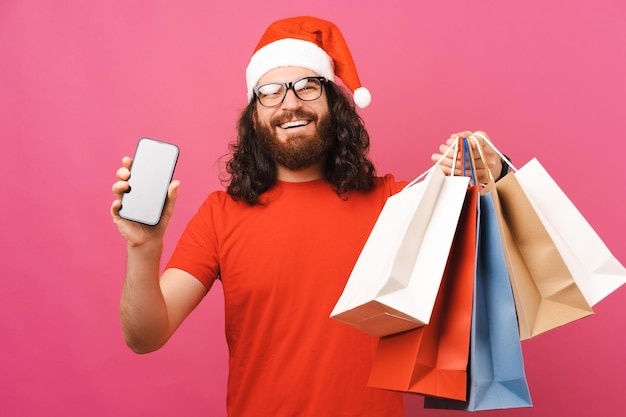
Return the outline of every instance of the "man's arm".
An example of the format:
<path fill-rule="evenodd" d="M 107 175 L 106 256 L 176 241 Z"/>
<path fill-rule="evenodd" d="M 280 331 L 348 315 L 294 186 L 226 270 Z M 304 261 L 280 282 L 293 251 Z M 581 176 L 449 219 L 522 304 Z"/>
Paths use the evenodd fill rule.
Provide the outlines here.
<path fill-rule="evenodd" d="M 111 207 L 111 214 L 114 222 L 127 243 L 127 266 L 120 304 L 122 325 L 126 342 L 131 349 L 138 353 L 149 353 L 163 346 L 182 322 L 198 304 L 208 291 L 196 278 L 184 271 L 177 269 L 168 269 L 159 277 L 159 271 L 165 231 L 174 210 L 179 182 L 173 180 L 168 190 L 168 196 L 161 219 L 156 226 L 149 226 L 122 219 L 119 215 L 122 194 L 128 189 L 129 170 L 133 159 L 124 157 L 123 166 L 117 172 L 118 181 L 112 187 L 115 199 Z"/>
<path fill-rule="evenodd" d="M 123 332 L 127 344 L 135 353 L 149 353 L 162 347 L 184 320 L 200 302 L 207 292 L 203 284 L 190 274 L 180 269 L 167 269 L 159 278 L 158 271 L 161 248 L 145 248 L 129 248 L 126 275 L 123 286 L 120 304 L 120 310 Z"/>

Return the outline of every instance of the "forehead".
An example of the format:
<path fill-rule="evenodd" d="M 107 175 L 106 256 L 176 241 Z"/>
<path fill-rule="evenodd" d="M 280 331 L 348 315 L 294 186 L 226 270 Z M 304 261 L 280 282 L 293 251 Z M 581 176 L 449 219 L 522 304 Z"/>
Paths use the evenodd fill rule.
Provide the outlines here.
<path fill-rule="evenodd" d="M 310 69 L 299 67 L 280 67 L 269 71 L 265 74 L 259 79 L 258 85 L 277 82 L 288 82 L 296 80 L 300 78 L 314 76 L 318 76 L 318 74 Z"/>

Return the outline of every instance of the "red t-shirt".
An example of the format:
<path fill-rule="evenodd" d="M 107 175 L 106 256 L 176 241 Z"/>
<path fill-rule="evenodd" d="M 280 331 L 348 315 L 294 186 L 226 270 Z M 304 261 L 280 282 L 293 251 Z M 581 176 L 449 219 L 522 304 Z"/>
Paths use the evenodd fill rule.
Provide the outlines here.
<path fill-rule="evenodd" d="M 359 254 L 388 196 L 400 190 L 405 183 L 396 183 L 391 175 L 377 180 L 375 189 L 367 193 L 351 193 L 340 199 L 328 183 L 322 180 L 303 183 L 280 182 L 263 196 L 269 199 L 267 204 L 253 207 L 235 201 L 222 190 L 210 195 L 190 222 L 182 236 L 167 267 L 186 270 L 209 288 L 215 279 L 221 279 L 225 303 L 226 336 L 229 349 L 229 371 L 227 409 L 229 417 L 306 417 L 394 417 L 403 415 L 402 394 L 366 387 L 377 339 L 328 317 L 342 291 Z"/>

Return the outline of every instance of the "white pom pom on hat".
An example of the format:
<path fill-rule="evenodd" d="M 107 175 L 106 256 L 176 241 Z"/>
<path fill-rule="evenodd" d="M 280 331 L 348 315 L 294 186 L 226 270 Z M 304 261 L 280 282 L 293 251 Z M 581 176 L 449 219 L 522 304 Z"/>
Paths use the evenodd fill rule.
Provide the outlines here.
<path fill-rule="evenodd" d="M 363 108 L 367 107 L 371 102 L 371 95 L 368 89 L 364 88 L 365 87 L 360 87 L 355 90 L 354 91 L 354 99 L 355 103 L 358 107 Z"/>
<path fill-rule="evenodd" d="M 246 70 L 246 76 L 248 100 L 253 100 L 253 89 L 264 74 L 273 69 L 288 66 L 296 66 L 309 69 L 331 81 L 335 81 L 335 75 L 340 78 L 344 85 L 352 91 L 355 105 L 361 108 L 367 107 L 371 102 L 371 94 L 360 82 L 353 59 L 345 40 L 336 25 L 328 21 L 309 16 L 303 16 L 278 20 L 270 25 L 257 45 Z"/>

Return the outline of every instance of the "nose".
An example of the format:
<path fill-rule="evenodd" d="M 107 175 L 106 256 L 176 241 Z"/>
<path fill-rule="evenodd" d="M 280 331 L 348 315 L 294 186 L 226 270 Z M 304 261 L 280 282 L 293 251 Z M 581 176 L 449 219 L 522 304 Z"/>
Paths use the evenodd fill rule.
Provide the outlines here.
<path fill-rule="evenodd" d="M 299 107 L 301 104 L 301 100 L 298 98 L 293 90 L 293 88 L 289 88 L 286 93 L 285 97 L 282 103 L 281 104 L 283 108 L 292 108 Z"/>

